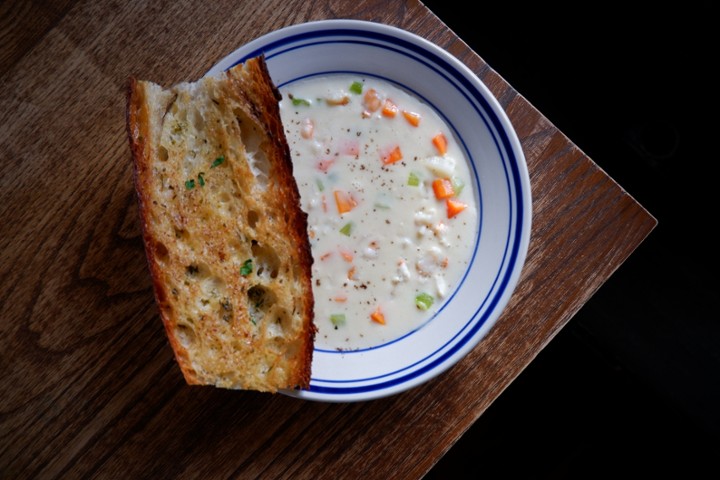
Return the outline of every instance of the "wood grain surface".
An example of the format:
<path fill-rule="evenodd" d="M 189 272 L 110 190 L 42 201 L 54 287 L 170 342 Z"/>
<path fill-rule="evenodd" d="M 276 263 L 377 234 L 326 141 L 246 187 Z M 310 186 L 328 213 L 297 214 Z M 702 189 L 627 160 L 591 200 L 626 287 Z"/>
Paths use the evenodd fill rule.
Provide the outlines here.
<path fill-rule="evenodd" d="M 150 1 L 3 2 L 0 6 L 0 213 L 1 302 L 0 372 L 0 478 L 334 478 L 421 478 L 532 360 L 655 227 L 656 220 L 423 5 L 416 0 L 390 2 L 375 0 L 229 2 Z M 526 266 L 514 296 L 495 328 L 469 355 L 440 377 L 405 393 L 369 402 L 338 404 L 303 401 L 286 396 L 186 386 L 173 358 L 156 309 L 139 232 L 124 119 L 126 77 L 132 74 L 166 84 L 199 78 L 223 56 L 256 37 L 286 25 L 326 18 L 354 18 L 388 23 L 412 31 L 442 46 L 472 68 L 497 96 L 517 130 L 527 158 L 533 193 L 533 230 Z"/>

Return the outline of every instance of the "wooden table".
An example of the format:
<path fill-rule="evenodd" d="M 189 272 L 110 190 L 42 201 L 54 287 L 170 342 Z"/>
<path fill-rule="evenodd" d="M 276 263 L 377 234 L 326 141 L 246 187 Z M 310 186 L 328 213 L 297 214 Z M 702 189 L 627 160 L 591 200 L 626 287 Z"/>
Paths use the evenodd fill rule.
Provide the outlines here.
<path fill-rule="evenodd" d="M 0 478 L 421 478 L 521 372 L 657 225 L 655 219 L 419 1 L 326 1 L 280 0 L 261 2 L 83 2 L 70 0 L 41 6 L 23 2 L 3 2 L 0 8 L 0 76 L 0 134 L 2 313 L 0 349 Z M 526 155 L 534 194 L 532 237 L 524 272 L 512 300 L 493 330 L 468 356 L 438 378 L 402 394 L 369 402 L 341 404 L 304 401 L 285 396 L 186 386 L 172 356 L 156 310 L 139 233 L 124 120 L 124 89 L 127 75 L 134 74 L 166 84 L 199 77 L 226 54 L 255 37 L 287 25 L 325 18 L 350 18 L 379 21 L 407 29 L 437 43 L 466 63 L 496 94 L 516 128 Z"/>

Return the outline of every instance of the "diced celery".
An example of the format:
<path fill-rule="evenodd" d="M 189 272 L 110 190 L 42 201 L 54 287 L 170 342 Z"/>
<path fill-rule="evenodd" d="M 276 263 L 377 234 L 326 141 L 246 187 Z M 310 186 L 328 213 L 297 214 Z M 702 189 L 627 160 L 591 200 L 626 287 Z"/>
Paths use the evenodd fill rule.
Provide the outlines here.
<path fill-rule="evenodd" d="M 465 185 L 465 184 L 462 179 L 461 179 L 457 177 L 453 177 L 452 180 L 452 184 L 455 196 L 459 196 L 463 189 Z"/>
<path fill-rule="evenodd" d="M 353 228 L 353 222 L 348 222 L 340 229 L 340 233 L 344 234 L 342 235 L 350 236 L 351 233 Z"/>
<path fill-rule="evenodd" d="M 432 305 L 435 299 L 430 295 L 426 293 L 419 293 L 415 298 L 415 303 L 417 307 L 422 310 L 428 310 Z"/>
<path fill-rule="evenodd" d="M 414 172 L 410 172 L 409 176 L 408 177 L 408 182 L 407 182 L 409 186 L 419 186 L 420 182 L 420 179 L 418 175 Z"/>
<path fill-rule="evenodd" d="M 335 314 L 331 314 L 330 316 L 330 320 L 331 322 L 335 327 L 344 326 L 346 322 L 346 318 L 345 314 L 341 313 L 337 313 Z"/>

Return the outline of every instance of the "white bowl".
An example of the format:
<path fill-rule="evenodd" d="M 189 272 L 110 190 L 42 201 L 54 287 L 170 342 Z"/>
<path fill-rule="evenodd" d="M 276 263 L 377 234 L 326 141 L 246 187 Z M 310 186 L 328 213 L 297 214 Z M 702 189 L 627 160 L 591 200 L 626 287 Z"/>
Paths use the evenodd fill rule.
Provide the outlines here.
<path fill-rule="evenodd" d="M 336 351 L 315 347 L 310 390 L 282 392 L 303 399 L 334 402 L 364 401 L 395 394 L 419 385 L 444 372 L 476 346 L 493 326 L 510 299 L 525 262 L 531 227 L 531 191 L 525 158 L 513 127 L 494 96 L 472 71 L 450 54 L 427 40 L 398 28 L 377 23 L 351 20 L 325 20 L 290 26 L 267 34 L 241 47 L 220 61 L 207 74 L 216 74 L 250 58 L 264 53 L 272 79 L 279 87 L 313 75 L 335 73 L 361 73 L 386 79 L 406 89 L 434 108 L 449 125 L 470 159 L 479 217 L 473 257 L 461 283 L 433 318 L 414 331 L 394 341 L 377 347 L 355 351 Z"/>

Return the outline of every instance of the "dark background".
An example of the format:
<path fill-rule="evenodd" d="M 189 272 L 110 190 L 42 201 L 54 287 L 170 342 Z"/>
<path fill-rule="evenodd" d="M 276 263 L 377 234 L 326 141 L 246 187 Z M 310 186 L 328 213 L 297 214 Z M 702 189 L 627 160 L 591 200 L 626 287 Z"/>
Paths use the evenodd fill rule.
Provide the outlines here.
<path fill-rule="evenodd" d="M 713 145 L 717 126 L 717 75 L 713 73 L 718 58 L 716 19 L 710 2 L 658 3 L 580 2 L 576 7 L 554 8 L 541 1 L 522 5 L 491 6 L 481 2 L 471 9 L 447 0 L 426 0 L 425 4 L 509 83 L 552 122 L 658 220 L 658 226 L 622 266 L 432 470 L 427 478 L 586 478 L 675 475 L 685 478 L 716 477 L 720 463 L 720 322 L 717 281 L 717 199 L 712 199 L 719 156 Z"/>

